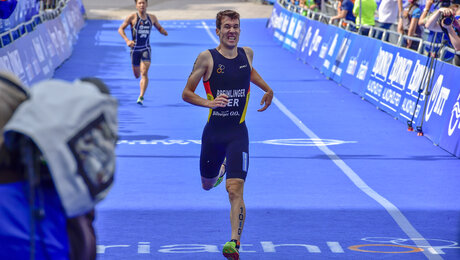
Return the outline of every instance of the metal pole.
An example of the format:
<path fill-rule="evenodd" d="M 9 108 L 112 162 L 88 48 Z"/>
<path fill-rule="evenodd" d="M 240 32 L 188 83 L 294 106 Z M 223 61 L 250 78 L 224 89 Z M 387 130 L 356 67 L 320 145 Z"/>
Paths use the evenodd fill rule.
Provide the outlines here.
<path fill-rule="evenodd" d="M 359 30 L 358 34 L 359 33 L 362 31 L 362 0 L 359 0 L 360 5 L 359 6 L 359 28 L 358 32 Z"/>

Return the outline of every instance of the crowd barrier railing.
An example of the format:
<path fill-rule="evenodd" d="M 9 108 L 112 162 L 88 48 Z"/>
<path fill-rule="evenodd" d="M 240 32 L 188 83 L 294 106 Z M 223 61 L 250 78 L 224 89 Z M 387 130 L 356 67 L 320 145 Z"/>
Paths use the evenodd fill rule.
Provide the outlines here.
<path fill-rule="evenodd" d="M 27 85 L 29 86 L 39 81 L 51 78 L 56 68 L 60 66 L 64 61 L 70 57 L 74 44 L 78 38 L 78 34 L 84 24 L 84 17 L 82 0 L 61 0 L 55 9 L 42 11 L 37 15 L 33 16 L 31 20 L 18 25 L 14 28 L 0 35 L 0 70 L 12 72 Z"/>
<path fill-rule="evenodd" d="M 439 60 L 439 58 L 393 44 L 393 43 L 361 35 L 356 32 L 348 30 L 319 21 L 326 15 L 308 13 L 304 16 L 283 5 L 284 1 L 278 1 L 274 6 L 271 16 L 267 25 L 267 29 L 273 36 L 274 41 L 293 54 L 300 60 L 318 69 L 328 78 L 349 89 L 396 119 L 406 123 L 408 128 L 414 128 L 418 134 L 426 136 L 435 144 L 460 158 L 460 86 L 456 78 L 460 73 L 460 68 Z M 398 43 L 405 39 L 418 40 L 423 46 L 431 43 L 424 40 L 398 35 Z M 432 47 L 441 47 L 438 43 Z M 389 31 L 385 32 L 389 35 L 393 34 Z"/>

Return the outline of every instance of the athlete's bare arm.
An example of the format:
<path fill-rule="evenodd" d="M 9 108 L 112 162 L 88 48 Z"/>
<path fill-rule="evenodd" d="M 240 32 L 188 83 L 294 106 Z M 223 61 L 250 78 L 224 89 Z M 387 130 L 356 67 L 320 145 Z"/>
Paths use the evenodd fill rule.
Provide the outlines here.
<path fill-rule="evenodd" d="M 162 34 L 166 36 L 168 35 L 168 33 L 160 24 L 156 16 L 152 14 L 149 14 L 150 17 L 153 23 L 153 24 L 158 31 Z"/>
<path fill-rule="evenodd" d="M 126 28 L 133 25 L 133 20 L 135 19 L 136 15 L 136 13 L 133 13 L 126 18 L 119 28 L 118 31 L 121 36 L 125 41 L 128 47 L 134 47 L 135 42 L 134 41 L 129 39 L 126 34 L 125 31 Z"/>
<path fill-rule="evenodd" d="M 212 73 L 212 68 L 213 64 L 212 57 L 209 51 L 205 51 L 200 53 L 195 62 L 192 72 L 189 77 L 187 81 L 186 85 L 183 91 L 182 96 L 183 100 L 194 105 L 210 108 L 214 109 L 218 107 L 225 107 L 228 102 L 228 96 L 224 94 L 218 96 L 213 100 L 208 100 L 201 97 L 195 93 L 195 91 L 199 83 L 202 78 L 207 79 L 210 77 L 210 73 Z"/>
<path fill-rule="evenodd" d="M 264 105 L 262 108 L 257 111 L 261 112 L 264 111 L 271 105 L 273 97 L 273 91 L 258 73 L 252 65 L 253 58 L 253 54 L 254 54 L 252 49 L 248 47 L 243 47 L 245 51 L 251 66 L 251 76 L 250 81 L 257 86 L 262 89 L 265 93 L 261 100 L 260 105 Z"/>

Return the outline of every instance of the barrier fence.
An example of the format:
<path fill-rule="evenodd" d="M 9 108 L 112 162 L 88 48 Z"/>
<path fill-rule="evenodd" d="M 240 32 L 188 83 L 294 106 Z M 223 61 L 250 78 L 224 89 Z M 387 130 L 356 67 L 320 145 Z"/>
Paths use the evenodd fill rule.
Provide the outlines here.
<path fill-rule="evenodd" d="M 12 72 L 22 80 L 25 84 L 29 86 L 39 81 L 51 78 L 56 68 L 62 64 L 72 54 L 72 46 L 77 40 L 79 31 L 84 26 L 83 7 L 81 0 L 61 0 L 55 9 L 43 11 L 36 15 L 28 21 L 20 24 L 14 28 L 0 35 L 0 70 Z"/>
<path fill-rule="evenodd" d="M 283 6 L 283 1 L 275 3 L 267 28 L 273 36 L 275 41 L 305 63 L 309 64 L 318 69 L 327 77 L 352 91 L 395 118 L 413 127 L 420 135 L 424 135 L 444 149 L 460 158 L 460 86 L 456 81 L 456 75 L 460 75 L 460 68 L 431 57 L 396 45 L 321 22 L 322 15 L 313 13 L 303 16 L 288 6 Z"/>

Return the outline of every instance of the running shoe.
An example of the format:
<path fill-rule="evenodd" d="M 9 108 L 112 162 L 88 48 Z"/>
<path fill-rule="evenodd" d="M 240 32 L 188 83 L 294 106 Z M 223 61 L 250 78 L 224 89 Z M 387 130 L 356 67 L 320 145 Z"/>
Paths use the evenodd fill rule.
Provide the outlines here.
<path fill-rule="evenodd" d="M 137 104 L 142 105 L 143 105 L 144 98 L 143 97 L 139 97 L 137 101 Z"/>
<path fill-rule="evenodd" d="M 232 240 L 226 243 L 223 248 L 223 255 L 229 260 L 239 260 L 239 250 L 237 247 L 237 242 L 236 242 Z"/>
<path fill-rule="evenodd" d="M 226 159 L 225 157 L 224 161 L 221 166 L 219 173 L 218 178 L 216 182 L 213 187 L 216 187 L 222 182 L 227 171 L 226 170 Z"/>

